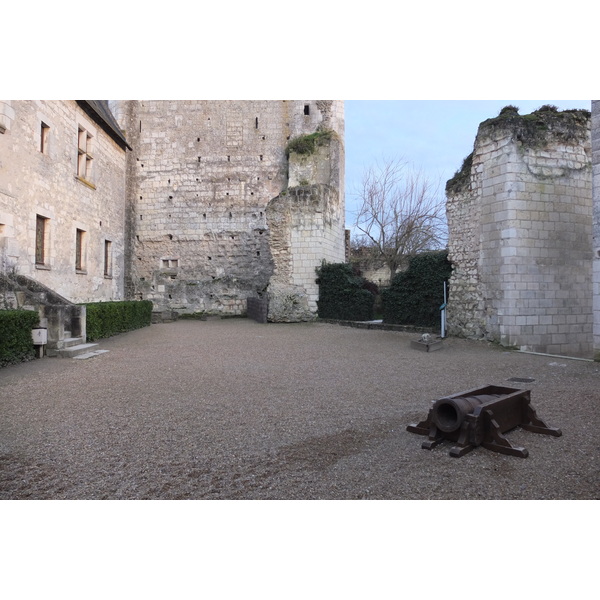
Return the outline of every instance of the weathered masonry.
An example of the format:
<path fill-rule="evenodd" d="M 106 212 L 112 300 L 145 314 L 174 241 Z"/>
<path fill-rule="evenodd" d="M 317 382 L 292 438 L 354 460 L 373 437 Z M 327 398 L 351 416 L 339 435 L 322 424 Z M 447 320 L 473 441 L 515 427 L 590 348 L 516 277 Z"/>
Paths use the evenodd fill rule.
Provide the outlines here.
<path fill-rule="evenodd" d="M 593 174 L 593 317 L 594 321 L 593 336 L 593 340 L 594 356 L 595 360 L 600 361 L 600 101 L 596 100 L 592 102 L 592 152 Z"/>
<path fill-rule="evenodd" d="M 295 321 L 315 318 L 318 293 L 315 270 L 323 261 L 340 262 L 345 259 L 344 212 L 344 126 L 343 103 L 335 101 L 130 101 L 113 103 L 115 113 L 134 151 L 128 154 L 128 209 L 126 221 L 126 284 L 129 296 L 153 300 L 156 310 L 174 310 L 180 313 L 244 314 L 248 298 L 269 300 L 269 321 Z"/>
<path fill-rule="evenodd" d="M 345 257 L 344 196 L 344 114 L 342 101 L 22 101 L 0 101 L 0 303 L 3 308 L 22 307 L 37 308 L 48 323 L 56 321 L 54 336 L 57 346 L 74 331 L 85 338 L 85 307 L 76 307 L 77 303 L 135 298 L 152 299 L 156 311 L 234 315 L 246 313 L 248 298 L 260 303 L 271 321 L 298 321 L 315 319 L 318 294 L 315 269 L 324 261 L 341 262 Z"/>
<path fill-rule="evenodd" d="M 449 258 L 453 264 L 447 317 L 448 333 L 488 339 L 529 351 L 588 358 L 593 356 L 592 326 L 593 322 L 592 296 L 598 321 L 599 275 L 596 267 L 596 288 L 592 287 L 592 259 L 592 186 L 590 114 L 583 110 L 559 111 L 553 106 L 544 106 L 530 115 L 519 115 L 516 107 L 504 107 L 499 116 L 480 125 L 472 154 L 465 161 L 461 170 L 447 184 L 447 211 L 449 230 Z M 598 201 L 594 215 L 598 237 Z"/>

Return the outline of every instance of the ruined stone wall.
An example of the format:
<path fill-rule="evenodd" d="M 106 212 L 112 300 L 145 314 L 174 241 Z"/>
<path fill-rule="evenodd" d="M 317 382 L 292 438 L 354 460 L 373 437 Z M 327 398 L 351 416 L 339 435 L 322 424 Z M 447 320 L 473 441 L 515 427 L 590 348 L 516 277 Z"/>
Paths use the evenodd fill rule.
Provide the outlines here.
<path fill-rule="evenodd" d="M 289 158 L 289 187 L 269 203 L 267 210 L 270 248 L 274 263 L 274 268 L 268 289 L 269 307 L 269 320 L 274 321 L 300 321 L 313 319 L 316 315 L 319 290 L 316 280 L 316 270 L 324 262 L 345 262 L 345 224 L 344 205 L 340 191 L 343 187 L 343 146 L 341 140 L 336 134 L 316 145 L 314 151 L 302 154 L 291 151 Z"/>
<path fill-rule="evenodd" d="M 132 295 L 152 300 L 156 310 L 171 309 L 184 313 L 243 314 L 247 298 L 265 295 L 275 269 L 274 251 L 267 215 L 268 204 L 290 186 L 286 145 L 295 137 L 322 129 L 333 129 L 343 141 L 343 104 L 330 101 L 199 101 L 131 101 L 115 108 L 134 151 L 130 157 L 128 194 L 130 202 L 128 226 L 132 243 L 129 249 L 131 269 L 128 278 Z M 326 179 L 334 191 L 336 208 L 343 214 L 343 145 L 339 144 L 302 176 L 309 184 Z M 303 285 L 307 280 L 296 257 L 292 270 L 295 284 Z M 321 236 L 323 247 L 317 251 L 321 257 L 330 255 L 326 240 Z M 344 237 L 342 225 L 339 235 L 342 249 Z"/>
<path fill-rule="evenodd" d="M 600 360 L 600 101 L 596 100 L 592 102 L 592 130 L 591 134 L 592 142 L 593 184 L 593 319 L 594 323 L 593 330 L 593 340 L 594 356 L 595 360 Z"/>
<path fill-rule="evenodd" d="M 385 262 L 381 256 L 373 252 L 371 248 L 366 247 L 350 248 L 348 250 L 348 261 L 351 265 L 359 270 L 361 275 L 369 281 L 374 283 L 381 288 L 389 287 L 390 283 L 390 271 Z"/>
<path fill-rule="evenodd" d="M 448 183 L 449 258 L 453 265 L 447 316 L 449 333 L 490 339 L 505 345 L 532 351 L 583 357 L 590 357 L 592 350 L 591 219 L 591 153 L 589 112 L 544 110 L 527 117 L 512 111 L 483 123 L 479 129 L 472 158 L 463 171 Z"/>
<path fill-rule="evenodd" d="M 33 278 L 73 302 L 122 299 L 124 274 L 123 252 L 124 248 L 124 211 L 126 152 L 74 101 L 22 101 L 0 101 L 0 268 Z M 87 178 L 77 177 L 78 143 L 78 128 L 82 126 L 90 136 L 88 151 L 91 159 L 91 170 Z M 45 218 L 44 264 L 36 264 L 36 227 L 37 215 Z M 76 229 L 82 230 L 82 269 L 76 270 Z M 105 241 L 110 241 L 110 273 L 105 275 Z"/>
<path fill-rule="evenodd" d="M 486 337 L 493 326 L 494 315 L 486 309 L 485 293 L 480 281 L 481 226 L 481 207 L 480 198 L 476 191 L 481 188 L 481 171 L 473 173 L 470 187 L 474 188 L 472 193 L 470 189 L 447 195 L 447 218 L 449 234 L 449 259 L 452 263 L 453 271 L 451 282 L 451 299 L 447 307 L 447 321 L 448 333 L 455 335 L 464 335 L 477 338 Z M 488 327 L 488 320 L 492 321 Z"/>

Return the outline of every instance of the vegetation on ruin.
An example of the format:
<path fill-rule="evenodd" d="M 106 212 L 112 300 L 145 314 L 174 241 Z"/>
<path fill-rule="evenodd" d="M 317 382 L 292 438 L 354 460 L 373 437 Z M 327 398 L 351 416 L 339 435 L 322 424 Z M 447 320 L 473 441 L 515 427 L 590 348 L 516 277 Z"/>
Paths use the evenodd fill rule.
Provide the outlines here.
<path fill-rule="evenodd" d="M 440 323 L 440 307 L 443 303 L 444 282 L 449 280 L 451 273 L 451 264 L 448 260 L 448 252 L 446 250 L 420 254 L 412 258 L 407 270 L 396 275 L 392 281 L 390 287 L 382 291 L 382 305 L 383 319 L 385 323 L 417 326 L 422 327 L 437 327 Z"/>
<path fill-rule="evenodd" d="M 373 320 L 375 299 L 377 291 L 377 287 L 363 277 L 358 270 L 346 263 L 324 263 L 317 271 L 319 290 L 319 298 L 317 302 L 319 318 L 358 321 Z"/>
<path fill-rule="evenodd" d="M 313 133 L 297 137 L 291 140 L 286 147 L 286 155 L 288 159 L 291 152 L 302 155 L 310 155 L 314 154 L 319 146 L 322 146 L 331 140 L 334 136 L 334 132 L 330 130 L 321 130 Z"/>
<path fill-rule="evenodd" d="M 152 312 L 152 302 L 148 300 L 124 301 L 86 303 L 86 326 L 87 340 L 91 341 L 112 336 L 116 334 L 141 328 L 151 324 Z"/>
<path fill-rule="evenodd" d="M 32 360 L 35 356 L 35 351 L 32 339 L 31 330 L 39 324 L 39 316 L 37 311 L 23 310 L 0 310 L 0 367 L 25 361 Z"/>
<path fill-rule="evenodd" d="M 509 105 L 501 109 L 497 117 L 486 120 L 480 124 L 478 135 L 498 136 L 507 134 L 511 134 L 515 140 L 530 148 L 538 148 L 545 147 L 551 139 L 563 143 L 577 144 L 587 139 L 589 122 L 591 118 L 590 110 L 574 109 L 560 111 L 556 106 L 547 104 L 528 115 L 520 115 L 516 106 Z"/>
<path fill-rule="evenodd" d="M 562 143 L 577 144 L 586 140 L 588 133 L 588 128 L 591 117 L 590 111 L 579 109 L 572 109 L 561 111 L 554 105 L 548 104 L 540 107 L 530 114 L 520 116 L 518 107 L 513 105 L 507 105 L 500 110 L 498 116 L 482 122 L 479 127 L 478 136 L 500 137 L 506 135 L 510 135 L 525 147 L 532 148 L 543 148 L 551 141 L 556 141 Z M 473 153 L 465 158 L 461 167 L 446 184 L 446 194 L 458 194 L 469 190 Z"/>
<path fill-rule="evenodd" d="M 447 181 L 445 189 L 447 194 L 457 194 L 468 190 L 470 182 L 473 154 L 473 152 L 464 159 L 460 169 L 456 171 L 453 177 Z"/>

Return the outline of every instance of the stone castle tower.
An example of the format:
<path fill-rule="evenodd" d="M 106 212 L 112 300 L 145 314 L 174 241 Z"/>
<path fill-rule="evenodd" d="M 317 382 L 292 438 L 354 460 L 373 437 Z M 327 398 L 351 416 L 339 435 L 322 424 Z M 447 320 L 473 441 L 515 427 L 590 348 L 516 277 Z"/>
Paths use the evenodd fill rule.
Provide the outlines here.
<path fill-rule="evenodd" d="M 342 101 L 120 101 L 110 104 L 133 151 L 128 153 L 127 178 L 128 211 L 126 218 L 125 284 L 127 296 L 153 300 L 155 310 L 230 315 L 245 313 L 247 298 L 261 298 L 269 301 L 269 319 L 277 322 L 313 319 L 318 295 L 315 271 L 322 261 L 343 262 L 345 256 L 344 233 L 344 117 Z M 288 148 L 293 141 L 302 143 Z"/>
<path fill-rule="evenodd" d="M 546 105 L 530 115 L 519 115 L 515 107 L 505 107 L 499 116 L 480 125 L 472 154 L 465 161 L 461 170 L 446 184 L 449 231 L 449 258 L 453 264 L 447 320 L 449 333 L 489 339 L 524 350 L 589 358 L 592 354 L 592 187 L 590 113 L 583 110 L 561 111 Z"/>

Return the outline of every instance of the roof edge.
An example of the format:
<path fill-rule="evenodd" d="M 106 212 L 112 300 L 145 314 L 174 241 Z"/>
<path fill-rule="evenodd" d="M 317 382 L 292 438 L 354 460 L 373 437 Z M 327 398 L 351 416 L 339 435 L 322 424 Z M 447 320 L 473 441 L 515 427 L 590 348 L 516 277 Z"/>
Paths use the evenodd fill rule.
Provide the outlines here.
<path fill-rule="evenodd" d="M 124 149 L 133 150 L 127 141 L 115 118 L 109 108 L 107 100 L 76 100 L 77 104 L 97 123 L 101 126 L 104 131 L 120 146 Z"/>

